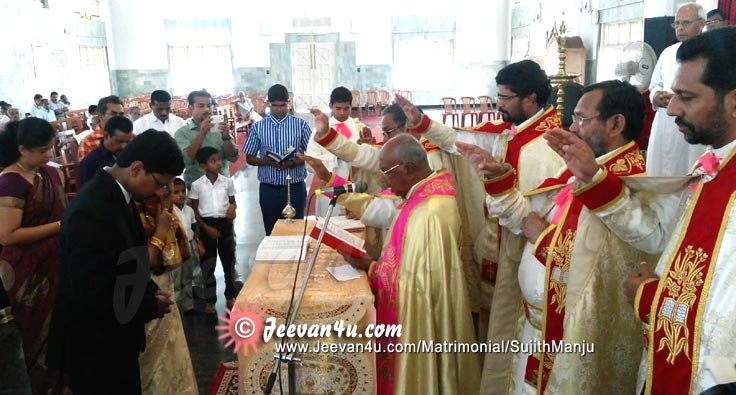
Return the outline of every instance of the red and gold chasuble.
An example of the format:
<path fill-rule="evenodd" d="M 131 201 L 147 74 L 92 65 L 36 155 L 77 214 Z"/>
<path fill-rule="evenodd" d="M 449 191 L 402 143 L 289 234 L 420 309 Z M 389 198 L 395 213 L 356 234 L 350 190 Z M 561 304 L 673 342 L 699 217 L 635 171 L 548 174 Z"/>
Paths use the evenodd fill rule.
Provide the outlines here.
<path fill-rule="evenodd" d="M 581 200 L 572 196 L 571 191 L 572 183 L 568 182 L 573 175 L 567 168 L 558 177 L 545 180 L 536 190 L 530 191 L 527 195 L 542 193 L 565 185 L 555 198 L 555 212 L 551 225 L 544 231 L 535 244 L 533 254 L 546 267 L 545 284 L 545 305 L 543 306 L 542 339 L 545 344 L 559 343 L 563 338 L 567 286 L 571 261 L 578 224 L 579 216 L 584 206 Z M 637 144 L 633 141 L 615 150 L 611 157 L 601 164 L 609 172 L 618 176 L 644 175 L 645 171 L 645 162 Z M 552 368 L 554 364 L 555 354 L 544 352 L 542 364 L 536 355 L 528 356 L 525 378 L 528 383 L 537 386 L 537 394 L 543 394 Z"/>
<path fill-rule="evenodd" d="M 398 278 L 400 267 L 404 237 L 407 230 L 406 226 L 413 209 L 426 200 L 436 196 L 455 196 L 455 191 L 450 173 L 445 170 L 441 170 L 426 179 L 419 184 L 400 210 L 392 226 L 389 240 L 384 251 L 381 261 L 373 264 L 369 270 L 370 285 L 375 296 L 377 324 L 390 325 L 400 324 L 397 314 L 399 300 L 397 300 L 398 290 Z M 393 395 L 393 386 L 395 374 L 394 367 L 394 354 L 386 352 L 386 344 L 396 342 L 394 338 L 380 338 L 376 340 L 380 345 L 383 352 L 376 354 L 377 384 L 378 382 L 377 395 Z"/>
<path fill-rule="evenodd" d="M 648 338 L 648 369 L 646 383 L 646 394 L 682 395 L 691 393 L 699 361 L 700 339 L 702 331 L 701 325 L 713 272 L 728 218 L 725 214 L 730 212 L 736 189 L 736 163 L 730 155 L 720 166 L 714 179 L 698 184 L 687 211 L 675 249 L 659 281 L 649 281 L 641 286 L 637 295 L 636 306 L 639 317 L 649 323 Z"/>

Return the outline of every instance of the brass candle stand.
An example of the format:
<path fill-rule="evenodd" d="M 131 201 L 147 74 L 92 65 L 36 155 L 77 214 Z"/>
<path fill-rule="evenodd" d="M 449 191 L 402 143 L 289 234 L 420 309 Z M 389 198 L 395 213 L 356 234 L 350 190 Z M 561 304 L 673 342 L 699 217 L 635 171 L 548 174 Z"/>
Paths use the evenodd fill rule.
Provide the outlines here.
<path fill-rule="evenodd" d="M 553 39 L 557 42 L 558 46 L 557 50 L 559 59 L 558 70 L 557 74 L 550 76 L 549 77 L 551 84 L 558 87 L 557 98 L 557 103 L 556 110 L 560 119 L 562 119 L 564 112 L 564 96 L 565 84 L 573 81 L 580 76 L 580 74 L 574 73 L 566 73 L 566 66 L 567 51 L 566 44 L 566 27 L 564 21 L 560 25 L 559 32 L 554 25 L 552 30 L 548 35 L 548 42 Z"/>

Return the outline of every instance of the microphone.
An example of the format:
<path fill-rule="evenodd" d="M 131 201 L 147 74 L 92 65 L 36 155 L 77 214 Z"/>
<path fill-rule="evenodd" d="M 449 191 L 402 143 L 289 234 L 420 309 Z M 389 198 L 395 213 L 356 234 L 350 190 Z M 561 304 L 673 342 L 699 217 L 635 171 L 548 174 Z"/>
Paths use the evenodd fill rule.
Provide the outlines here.
<path fill-rule="evenodd" d="M 361 193 L 367 191 L 367 184 L 363 182 L 359 182 L 357 183 L 331 188 L 316 189 L 314 193 L 316 195 L 333 194 L 334 196 L 338 196 L 344 193 L 352 193 L 350 192 Z"/>

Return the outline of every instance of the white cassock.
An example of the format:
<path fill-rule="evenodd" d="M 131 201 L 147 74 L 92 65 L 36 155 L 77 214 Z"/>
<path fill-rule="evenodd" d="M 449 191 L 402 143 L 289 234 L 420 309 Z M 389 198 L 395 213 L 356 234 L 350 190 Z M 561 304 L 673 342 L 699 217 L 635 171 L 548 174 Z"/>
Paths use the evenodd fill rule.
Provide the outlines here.
<path fill-rule="evenodd" d="M 667 264 L 675 254 L 682 234 L 691 226 L 697 226 L 705 232 L 719 232 L 720 246 L 716 253 L 713 270 L 703 274 L 703 280 L 710 286 L 702 308 L 702 318 L 699 323 L 700 339 L 692 385 L 692 393 L 699 394 L 712 386 L 736 381 L 736 326 L 736 289 L 733 285 L 736 281 L 736 196 L 731 193 L 729 206 L 722 214 L 724 225 L 720 232 L 717 226 L 706 226 L 690 223 L 692 193 L 689 188 L 676 185 L 684 183 L 679 179 L 651 179 L 643 176 L 637 180 L 628 179 L 623 182 L 627 186 L 619 198 L 612 197 L 603 209 L 596 211 L 596 215 L 619 237 L 633 246 L 648 253 L 663 253 L 654 271 L 660 279 L 664 275 Z M 736 140 L 712 152 L 721 159 L 730 158 L 736 149 Z M 647 353 L 645 350 L 640 366 L 637 395 L 647 379 Z M 609 189 L 603 192 L 613 195 Z M 599 177 L 600 171 L 593 182 Z"/>
<path fill-rule="evenodd" d="M 702 145 L 694 145 L 687 142 L 675 123 L 675 117 L 667 115 L 667 108 L 655 107 L 656 113 L 652 126 L 646 159 L 647 175 L 652 176 L 682 176 L 687 175 L 692 165 L 705 151 L 706 147 Z M 671 86 L 674 80 L 675 74 L 679 66 L 676 60 L 676 53 L 681 43 L 677 43 L 668 47 L 662 52 L 654 70 L 649 88 L 652 104 L 658 92 L 663 91 L 672 93 Z"/>
<path fill-rule="evenodd" d="M 327 170 L 338 175 L 346 180 L 350 177 L 351 165 L 334 155 L 314 141 L 314 131 L 307 147 L 306 154 L 321 160 Z M 360 133 L 364 126 L 360 121 L 354 118 L 350 117 L 344 122 L 339 122 L 335 117 L 330 117 L 329 122 L 330 127 L 333 128 L 354 143 L 357 143 L 360 137 Z M 315 204 L 315 215 L 321 217 L 325 217 L 329 205 L 330 199 L 324 196 L 317 196 Z M 333 211 L 333 215 L 339 215 L 344 214 L 344 209 L 338 205 Z M 307 165 L 310 176 L 314 173 L 313 169 Z M 311 186 L 311 181 L 312 177 L 308 177 L 307 187 Z M 343 126 L 336 126 L 341 123 L 347 130 L 343 129 Z"/>

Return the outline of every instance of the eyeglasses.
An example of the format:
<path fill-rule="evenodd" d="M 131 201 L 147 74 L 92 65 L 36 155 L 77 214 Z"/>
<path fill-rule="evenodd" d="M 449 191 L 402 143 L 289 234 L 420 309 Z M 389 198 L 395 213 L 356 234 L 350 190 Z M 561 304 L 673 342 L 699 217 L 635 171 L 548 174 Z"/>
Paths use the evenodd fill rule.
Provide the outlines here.
<path fill-rule="evenodd" d="M 404 163 L 398 163 L 392 167 L 384 171 L 385 170 L 380 170 L 384 177 L 388 175 L 388 173 L 389 173 L 397 168 L 403 164 Z"/>
<path fill-rule="evenodd" d="M 495 97 L 496 101 L 508 101 L 519 96 L 520 95 L 501 95 L 499 94 Z"/>
<path fill-rule="evenodd" d="M 388 138 L 390 138 L 391 134 L 398 130 L 399 129 L 405 126 L 403 123 L 393 128 L 387 130 L 383 130 L 383 134 Z"/>
<path fill-rule="evenodd" d="M 687 27 L 693 23 L 698 20 L 701 20 L 701 18 L 697 18 L 699 19 L 691 20 L 676 21 L 670 25 L 671 27 L 676 29 L 678 27 L 682 26 L 683 28 Z"/>
<path fill-rule="evenodd" d="M 709 26 L 717 24 L 722 22 L 725 20 L 719 19 L 711 19 L 713 20 L 708 20 L 704 23 Z"/>
<path fill-rule="evenodd" d="M 581 128 L 585 122 L 586 121 L 591 119 L 598 118 L 598 116 L 585 117 L 578 115 L 573 114 L 572 117 L 573 122 L 578 124 Z"/>
<path fill-rule="evenodd" d="M 149 175 L 153 178 L 157 185 L 157 190 L 160 189 L 167 189 L 168 191 L 169 185 L 158 180 L 156 176 L 152 173 L 149 173 Z"/>

